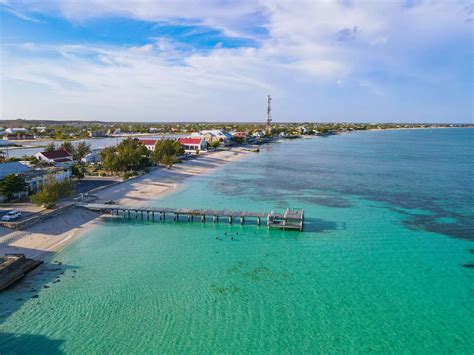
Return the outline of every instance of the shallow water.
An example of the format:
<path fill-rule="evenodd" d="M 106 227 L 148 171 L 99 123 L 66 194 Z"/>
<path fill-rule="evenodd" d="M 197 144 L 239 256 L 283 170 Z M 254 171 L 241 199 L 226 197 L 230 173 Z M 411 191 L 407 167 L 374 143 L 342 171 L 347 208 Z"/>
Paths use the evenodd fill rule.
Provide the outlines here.
<path fill-rule="evenodd" d="M 178 352 L 213 353 L 390 352 L 470 353 L 474 350 L 473 269 L 468 266 L 474 264 L 473 227 L 473 156 L 474 130 L 462 129 L 434 130 L 368 132 L 280 143 L 264 147 L 260 153 L 228 165 L 207 175 L 191 178 L 182 191 L 152 203 L 159 206 L 268 211 L 298 206 L 305 209 L 306 223 L 304 232 L 280 232 L 249 224 L 243 226 L 207 223 L 127 221 L 105 222 L 59 254 L 13 289 L 0 295 L 0 352 L 87 353 L 174 353 Z"/>

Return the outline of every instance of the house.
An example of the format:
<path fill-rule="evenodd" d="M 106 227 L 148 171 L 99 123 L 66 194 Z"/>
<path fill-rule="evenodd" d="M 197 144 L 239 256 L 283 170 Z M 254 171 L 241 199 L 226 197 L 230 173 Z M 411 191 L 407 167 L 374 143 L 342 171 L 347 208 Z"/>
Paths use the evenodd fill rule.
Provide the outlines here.
<path fill-rule="evenodd" d="M 191 134 L 191 138 L 202 137 L 209 143 L 215 142 L 216 141 L 225 143 L 226 142 L 231 140 L 232 139 L 232 135 L 226 132 L 224 132 L 220 130 L 203 130 L 199 132 L 194 132 Z"/>
<path fill-rule="evenodd" d="M 253 133 L 252 136 L 257 138 L 261 138 L 265 137 L 266 133 L 265 135 L 265 132 L 261 131 L 257 131 Z"/>
<path fill-rule="evenodd" d="M 4 179 L 6 177 L 10 175 L 20 175 L 25 173 L 31 170 L 31 168 L 19 162 L 9 162 L 7 163 L 0 163 L 0 181 Z M 14 195 L 15 198 L 20 198 L 28 193 L 25 187 L 25 191 L 20 192 L 15 194 Z M 0 195 L 0 202 L 5 200 L 7 198 L 4 196 Z"/>
<path fill-rule="evenodd" d="M 81 161 L 88 164 L 96 163 L 101 161 L 101 157 L 100 155 L 101 149 L 94 149 L 83 158 L 82 157 Z"/>
<path fill-rule="evenodd" d="M 73 163 L 73 159 L 71 154 L 65 150 L 63 149 L 57 149 L 59 150 L 55 150 L 48 152 L 45 151 L 35 154 L 35 157 L 40 161 L 52 164 L 66 166 L 70 165 Z"/>
<path fill-rule="evenodd" d="M 24 178 L 27 185 L 29 191 L 35 192 L 43 185 L 48 181 L 48 178 L 52 177 L 58 182 L 69 180 L 72 176 L 72 171 L 70 167 L 52 167 L 45 169 L 32 169 L 21 174 Z"/>
<path fill-rule="evenodd" d="M 236 138 L 243 139 L 244 141 L 247 137 L 247 133 L 245 132 L 230 132 L 233 137 Z"/>
<path fill-rule="evenodd" d="M 181 144 L 185 151 L 185 153 L 189 153 L 196 154 L 201 151 L 206 150 L 207 150 L 207 144 L 206 140 L 202 137 L 190 137 L 186 138 L 178 138 L 178 142 Z"/>
<path fill-rule="evenodd" d="M 3 180 L 6 176 L 14 174 L 14 175 L 18 175 L 30 170 L 31 170 L 31 168 L 19 162 L 9 162 L 7 163 L 1 163 L 0 166 L 0 180 Z"/>
<path fill-rule="evenodd" d="M 71 178 L 72 174 L 71 168 L 67 167 L 52 167 L 44 169 L 34 169 L 19 162 L 0 163 L 0 181 L 10 175 L 17 175 L 22 177 L 25 182 L 25 190 L 14 194 L 14 198 L 18 199 L 28 194 L 28 192 L 35 192 L 44 184 L 48 181 L 48 178 L 53 177 L 56 181 L 60 182 Z M 0 196 L 0 202 L 5 200 L 5 196 Z"/>
<path fill-rule="evenodd" d="M 28 130 L 25 128 L 8 128 L 4 131 L 8 134 L 13 134 L 15 135 L 19 133 L 19 134 L 23 134 L 27 133 Z"/>
<path fill-rule="evenodd" d="M 89 138 L 90 137 L 94 138 L 99 137 L 107 137 L 107 132 L 102 130 L 98 130 L 100 131 L 88 131 Z"/>
<path fill-rule="evenodd" d="M 20 133 L 17 133 L 13 134 L 5 134 L 3 137 L 4 139 L 9 140 L 30 140 L 34 139 L 34 136 L 30 134 Z"/>
<path fill-rule="evenodd" d="M 159 141 L 156 139 L 139 139 L 140 142 L 145 145 L 146 148 L 150 151 L 154 151 L 156 142 Z"/>

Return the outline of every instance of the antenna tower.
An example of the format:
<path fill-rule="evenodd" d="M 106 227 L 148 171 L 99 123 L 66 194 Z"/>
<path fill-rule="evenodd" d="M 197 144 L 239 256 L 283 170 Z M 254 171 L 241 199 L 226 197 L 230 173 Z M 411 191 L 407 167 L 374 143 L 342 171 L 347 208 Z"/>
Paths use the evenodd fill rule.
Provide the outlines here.
<path fill-rule="evenodd" d="M 270 95 L 268 95 L 267 113 L 266 131 L 267 135 L 270 135 L 271 133 L 271 124 L 272 120 L 271 115 L 271 101 L 272 99 Z"/>

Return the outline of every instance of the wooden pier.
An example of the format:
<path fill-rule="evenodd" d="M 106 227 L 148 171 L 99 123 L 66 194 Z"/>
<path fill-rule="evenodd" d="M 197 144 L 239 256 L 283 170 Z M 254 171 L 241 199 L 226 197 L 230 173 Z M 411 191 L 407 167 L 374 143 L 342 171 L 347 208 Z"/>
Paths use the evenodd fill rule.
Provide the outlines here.
<path fill-rule="evenodd" d="M 184 220 L 192 222 L 195 218 L 202 223 L 206 223 L 206 218 L 211 218 L 214 223 L 226 222 L 231 224 L 235 221 L 243 224 L 249 220 L 254 220 L 259 227 L 264 222 L 268 228 L 275 228 L 283 230 L 297 230 L 302 231 L 304 222 L 304 213 L 303 209 L 286 209 L 284 213 L 276 213 L 272 211 L 268 213 L 239 211 L 221 210 L 185 209 L 170 208 L 130 207 L 111 204 L 89 203 L 76 205 L 92 210 L 107 213 L 114 216 L 132 219 L 138 219 L 156 221 L 165 221 L 168 216 L 172 216 L 174 221 L 180 221 Z"/>

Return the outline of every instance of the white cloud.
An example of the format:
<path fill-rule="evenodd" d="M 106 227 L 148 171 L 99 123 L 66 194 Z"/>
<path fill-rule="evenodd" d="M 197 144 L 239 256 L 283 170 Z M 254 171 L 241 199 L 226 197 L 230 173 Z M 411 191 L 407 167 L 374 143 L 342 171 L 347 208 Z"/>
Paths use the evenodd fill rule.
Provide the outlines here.
<path fill-rule="evenodd" d="M 258 47 L 224 48 L 221 43 L 205 53 L 168 37 L 149 38 L 149 43 L 139 46 L 126 47 L 116 46 L 31 44 L 4 46 L 3 92 L 10 81 L 19 81 L 47 87 L 43 95 L 62 108 L 73 118 L 84 118 L 82 106 L 96 107 L 99 114 L 110 110 L 109 120 L 118 116 L 125 119 L 133 113 L 145 119 L 157 119 L 161 118 L 186 119 L 191 115 L 198 119 L 225 119 L 224 114 L 241 110 L 253 119 L 259 114 L 260 107 L 253 106 L 243 107 L 242 102 L 256 102 L 255 96 L 271 92 L 294 101 L 294 97 L 329 86 L 341 86 L 352 82 L 370 95 L 385 95 L 383 87 L 367 77 L 367 73 L 379 70 L 396 73 L 401 76 L 410 74 L 413 69 L 410 62 L 417 59 L 417 55 L 441 38 L 448 38 L 471 31 L 465 21 L 464 2 L 427 1 L 408 8 L 397 2 L 379 2 L 357 1 L 352 2 L 300 0 L 266 0 L 234 2 L 211 0 L 201 2 L 179 1 L 55 0 L 43 1 L 7 1 L 8 7 L 19 13 L 44 13 L 60 15 L 73 22 L 112 16 L 120 16 L 155 22 L 199 24 L 223 31 L 226 35 L 244 37 L 256 41 Z M 15 107 L 6 102 L 4 115 L 15 115 Z M 265 29 L 266 35 L 254 32 L 256 28 Z M 27 116 L 35 116 L 35 108 L 32 106 Z M 341 41 L 341 33 L 350 40 Z"/>

